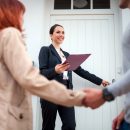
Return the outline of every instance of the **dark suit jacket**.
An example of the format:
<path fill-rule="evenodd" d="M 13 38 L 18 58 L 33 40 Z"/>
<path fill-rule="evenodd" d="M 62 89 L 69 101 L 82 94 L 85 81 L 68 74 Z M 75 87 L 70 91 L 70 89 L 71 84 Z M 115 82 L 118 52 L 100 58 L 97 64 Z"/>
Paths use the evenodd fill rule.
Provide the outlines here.
<path fill-rule="evenodd" d="M 54 79 L 60 82 L 61 83 L 63 83 L 63 74 L 57 74 L 55 71 L 55 67 L 56 65 L 61 63 L 61 59 L 57 52 L 52 44 L 49 47 L 45 46 L 41 48 L 39 55 L 39 63 L 40 73 L 46 77 L 50 80 Z M 81 68 L 81 66 L 80 66 L 75 70 L 74 71 L 75 73 L 79 75 L 79 76 L 92 82 L 98 85 L 100 85 L 102 83 L 102 79 L 96 76 Z M 72 71 L 68 71 L 69 84 L 68 88 L 72 89 L 73 88 L 72 79 Z M 68 55 L 70 54 L 66 52 L 62 50 L 61 50 L 65 56 L 66 57 L 70 56 Z"/>

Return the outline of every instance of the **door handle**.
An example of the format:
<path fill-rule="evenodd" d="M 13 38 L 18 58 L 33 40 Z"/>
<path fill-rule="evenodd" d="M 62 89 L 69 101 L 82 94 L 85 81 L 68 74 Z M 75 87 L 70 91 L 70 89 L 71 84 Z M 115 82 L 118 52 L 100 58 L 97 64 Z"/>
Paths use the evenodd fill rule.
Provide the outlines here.
<path fill-rule="evenodd" d="M 112 83 L 113 83 L 117 80 L 114 79 L 112 79 Z"/>

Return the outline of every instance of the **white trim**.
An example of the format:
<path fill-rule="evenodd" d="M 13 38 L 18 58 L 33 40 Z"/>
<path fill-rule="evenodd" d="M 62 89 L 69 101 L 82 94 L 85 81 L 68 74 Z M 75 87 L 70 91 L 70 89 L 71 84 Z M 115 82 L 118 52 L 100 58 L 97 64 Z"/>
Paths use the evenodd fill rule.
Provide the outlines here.
<path fill-rule="evenodd" d="M 73 10 L 73 0 L 71 0 L 71 10 Z"/>
<path fill-rule="evenodd" d="M 114 11 L 113 10 L 101 9 L 103 10 L 98 10 L 92 9 L 94 10 L 90 9 L 83 9 L 81 10 L 51 10 L 50 14 L 53 15 L 54 13 L 54 15 L 58 14 L 62 15 L 63 14 L 68 14 L 66 15 L 73 14 L 114 14 Z"/>
<path fill-rule="evenodd" d="M 90 8 L 93 9 L 93 0 L 90 0 Z"/>

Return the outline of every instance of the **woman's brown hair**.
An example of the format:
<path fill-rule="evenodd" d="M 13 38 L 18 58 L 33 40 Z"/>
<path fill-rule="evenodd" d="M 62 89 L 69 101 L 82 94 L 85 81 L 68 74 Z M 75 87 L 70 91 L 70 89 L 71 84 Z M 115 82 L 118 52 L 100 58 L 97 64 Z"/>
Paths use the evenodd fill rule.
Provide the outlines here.
<path fill-rule="evenodd" d="M 20 1 L 16 0 L 0 0 L 0 30 L 1 30 L 8 27 L 14 27 L 18 29 L 18 30 L 22 32 L 22 28 L 21 24 L 20 19 L 21 14 L 25 12 L 25 7 Z"/>
<path fill-rule="evenodd" d="M 63 26 L 59 24 L 54 24 L 50 29 L 49 34 L 53 34 L 54 31 L 57 26 L 59 26 L 63 28 Z"/>

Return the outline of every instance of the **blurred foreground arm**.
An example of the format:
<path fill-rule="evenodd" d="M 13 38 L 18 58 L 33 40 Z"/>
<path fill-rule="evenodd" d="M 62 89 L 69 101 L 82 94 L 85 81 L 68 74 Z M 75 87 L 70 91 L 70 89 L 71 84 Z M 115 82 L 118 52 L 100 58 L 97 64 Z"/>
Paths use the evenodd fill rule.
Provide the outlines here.
<path fill-rule="evenodd" d="M 2 31 L 2 34 L 1 41 L 3 49 L 2 56 L 10 74 L 10 77 L 14 79 L 15 79 L 15 83 L 12 84 L 17 84 L 18 87 L 21 87 L 27 90 L 33 94 L 38 96 L 42 98 L 57 104 L 68 106 L 72 106 L 76 105 L 77 106 L 81 106 L 82 104 L 82 102 L 83 98 L 87 95 L 82 91 L 74 91 L 66 89 L 67 88 L 63 85 L 57 82 L 52 80 L 52 81 L 47 80 L 44 76 L 40 75 L 39 71 L 40 70 L 32 66 L 32 61 L 29 57 L 26 50 L 25 44 L 22 37 L 20 32 L 17 29 L 13 28 L 7 28 Z"/>

